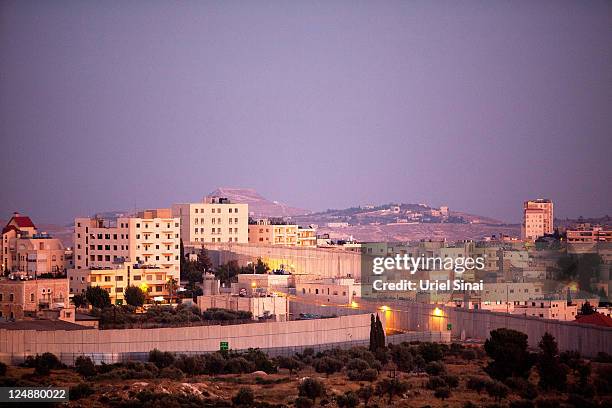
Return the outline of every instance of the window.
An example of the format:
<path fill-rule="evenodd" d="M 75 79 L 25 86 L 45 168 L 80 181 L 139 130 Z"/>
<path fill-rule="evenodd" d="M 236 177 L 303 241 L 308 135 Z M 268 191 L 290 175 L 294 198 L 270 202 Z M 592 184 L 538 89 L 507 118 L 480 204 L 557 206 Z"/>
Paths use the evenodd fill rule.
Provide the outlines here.
<path fill-rule="evenodd" d="M 34 302 L 34 293 L 31 293 L 30 296 L 30 302 Z"/>

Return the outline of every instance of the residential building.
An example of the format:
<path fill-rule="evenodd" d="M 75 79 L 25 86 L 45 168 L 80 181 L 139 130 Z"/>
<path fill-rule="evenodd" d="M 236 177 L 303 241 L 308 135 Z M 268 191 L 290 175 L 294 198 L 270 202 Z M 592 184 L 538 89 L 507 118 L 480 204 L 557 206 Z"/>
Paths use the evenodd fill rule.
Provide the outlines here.
<path fill-rule="evenodd" d="M 172 209 L 173 216 L 180 219 L 181 235 L 185 244 L 192 243 L 248 243 L 248 204 L 232 203 L 229 199 L 220 197 L 205 197 L 202 203 L 191 203 L 173 204 Z"/>
<path fill-rule="evenodd" d="M 180 277 L 180 221 L 178 217 L 173 217 L 169 209 L 144 210 L 133 217 L 121 217 L 113 221 L 96 218 L 75 218 L 74 247 L 74 259 L 75 269 L 116 268 L 117 263 L 138 264 L 142 267 L 158 267 L 164 270 L 167 275 L 172 277 L 178 281 Z"/>
<path fill-rule="evenodd" d="M 26 316 L 35 316 L 38 311 L 43 309 L 68 307 L 69 291 L 68 279 L 26 279 L 18 278 L 8 279 L 0 279 L 0 318 L 21 319 Z"/>
<path fill-rule="evenodd" d="M 523 211 L 522 238 L 525 240 L 534 241 L 538 238 L 546 234 L 552 234 L 554 229 L 553 220 L 554 222 L 554 214 L 552 201 L 548 199 L 537 199 L 524 202 Z"/>
<path fill-rule="evenodd" d="M 281 221 L 277 221 L 269 219 L 262 219 L 249 223 L 248 228 L 248 243 L 275 245 L 305 247 L 316 247 L 317 242 L 316 231 L 313 227 L 304 228 L 294 224 L 287 224 Z"/>
<path fill-rule="evenodd" d="M 361 285 L 357 283 L 351 278 L 334 278 L 330 279 L 322 279 L 314 281 L 296 282 L 296 297 L 301 298 L 310 299 L 316 301 L 331 302 L 341 304 L 350 304 L 356 298 L 361 297 Z"/>
<path fill-rule="evenodd" d="M 514 310 L 511 310 L 510 313 L 556 320 L 573 321 L 576 317 L 578 312 L 578 308 L 576 304 L 568 304 L 567 300 L 557 296 L 540 298 L 528 301 L 523 305 L 514 306 Z"/>
<path fill-rule="evenodd" d="M 602 242 L 612 242 L 612 227 L 608 226 L 604 226 L 587 224 L 580 224 L 572 228 L 566 229 L 567 242 L 572 243 L 576 243 L 585 242 L 589 243 Z"/>
<path fill-rule="evenodd" d="M 33 276 L 42 274 L 63 272 L 66 268 L 65 248 L 59 239 L 54 238 L 43 232 L 39 232 L 29 217 L 20 214 L 15 212 L 2 231 L 1 248 L 2 258 L 2 270 L 7 270 L 16 274 Z"/>
<path fill-rule="evenodd" d="M 142 265 L 117 264 L 112 268 L 104 268 L 72 269 L 68 271 L 69 290 L 71 295 L 81 294 L 85 293 L 88 287 L 100 287 L 107 291 L 113 304 L 123 304 L 125 299 L 124 296 L 125 289 L 129 286 L 137 286 L 151 298 L 151 300 L 162 301 L 167 299 L 169 295 L 167 283 L 169 279 L 174 276 L 167 269 Z"/>

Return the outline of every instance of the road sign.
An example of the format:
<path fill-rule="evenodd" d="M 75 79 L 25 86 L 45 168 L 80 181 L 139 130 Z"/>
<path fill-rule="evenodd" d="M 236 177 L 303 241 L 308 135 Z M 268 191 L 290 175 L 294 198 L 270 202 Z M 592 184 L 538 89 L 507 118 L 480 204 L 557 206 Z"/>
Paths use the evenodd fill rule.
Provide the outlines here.
<path fill-rule="evenodd" d="M 221 341 L 220 344 L 220 349 L 221 351 L 225 351 L 229 350 L 229 342 L 225 341 Z"/>
<path fill-rule="evenodd" d="M 447 329 L 448 331 L 452 330 L 452 325 L 451 323 L 447 323 Z"/>

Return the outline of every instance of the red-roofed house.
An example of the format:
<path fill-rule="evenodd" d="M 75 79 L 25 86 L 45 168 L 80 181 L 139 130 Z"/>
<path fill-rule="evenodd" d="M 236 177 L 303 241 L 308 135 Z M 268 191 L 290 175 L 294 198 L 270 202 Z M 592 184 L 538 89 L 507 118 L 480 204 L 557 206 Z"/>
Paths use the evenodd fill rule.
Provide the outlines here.
<path fill-rule="evenodd" d="M 599 313 L 594 313 L 587 315 L 581 315 L 577 316 L 575 322 L 582 324 L 588 324 L 606 327 L 612 327 L 612 318 L 603 314 Z"/>
<path fill-rule="evenodd" d="M 66 264 L 64 247 L 60 241 L 45 234 L 39 234 L 31 219 L 16 212 L 2 230 L 2 234 L 0 246 L 2 266 L 1 271 L 7 270 L 11 272 L 33 276 L 51 272 L 65 271 Z"/>

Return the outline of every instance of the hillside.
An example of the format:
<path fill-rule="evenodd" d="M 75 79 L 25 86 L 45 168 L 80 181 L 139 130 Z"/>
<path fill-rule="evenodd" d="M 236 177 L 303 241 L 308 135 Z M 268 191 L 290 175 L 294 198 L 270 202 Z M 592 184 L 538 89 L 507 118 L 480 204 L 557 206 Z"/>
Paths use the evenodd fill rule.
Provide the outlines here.
<path fill-rule="evenodd" d="M 276 201 L 272 201 L 264 197 L 253 189 L 233 188 L 221 187 L 210 193 L 208 196 L 216 196 L 229 198 L 232 202 L 241 203 L 245 203 L 249 205 L 249 212 L 256 217 L 286 217 L 307 214 L 307 210 L 302 209 L 290 206 L 284 203 Z"/>

